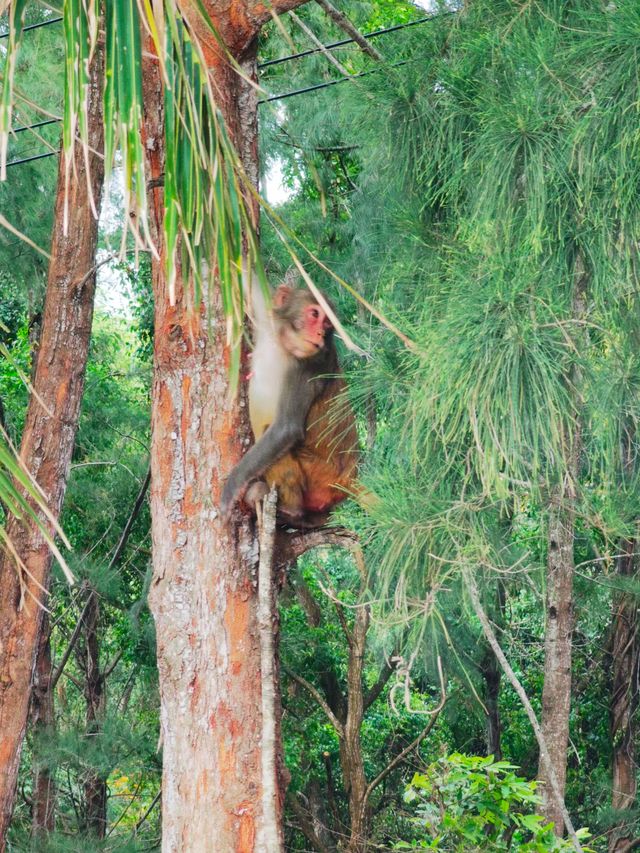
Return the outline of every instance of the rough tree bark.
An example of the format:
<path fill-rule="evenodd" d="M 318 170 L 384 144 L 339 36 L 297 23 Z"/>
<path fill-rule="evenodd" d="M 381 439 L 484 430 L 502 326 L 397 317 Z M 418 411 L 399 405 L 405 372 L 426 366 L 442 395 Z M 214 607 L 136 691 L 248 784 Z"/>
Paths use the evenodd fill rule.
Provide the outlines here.
<path fill-rule="evenodd" d="M 81 403 L 93 312 L 97 223 L 92 214 L 83 153 L 78 149 L 69 185 L 69 211 L 68 234 L 63 233 L 64 187 L 64 165 L 59 170 L 51 255 L 36 372 L 33 383 L 37 396 L 31 395 L 20 450 L 22 458 L 44 491 L 54 516 L 59 515 L 65 491 Z M 34 664 L 44 612 L 37 602 L 44 602 L 51 564 L 50 552 L 37 528 L 8 519 L 8 532 L 30 575 L 19 579 L 16 566 L 5 556 L 0 561 L 0 729 L 0 852 L 5 850 L 7 832 L 12 813 L 20 754 L 27 720 Z M 103 148 L 102 108 L 102 55 L 97 52 L 92 71 L 89 111 L 89 133 L 91 152 L 101 152 Z M 94 200 L 99 206 L 104 173 L 103 159 L 96 153 L 89 153 L 90 182 Z"/>
<path fill-rule="evenodd" d="M 636 718 L 639 704 L 640 644 L 638 634 L 638 609 L 637 598 L 631 592 L 621 591 L 615 594 L 613 606 L 613 625 L 611 651 L 613 666 L 613 677 L 610 718 L 611 740 L 613 745 L 612 768 L 612 808 L 621 811 L 635 809 L 637 793 L 637 778 L 636 743 L 637 725 Z M 637 538 L 624 541 L 618 561 L 617 573 L 619 577 L 629 579 L 638 576 Z M 612 830 L 609 840 L 609 853 L 624 853 L 636 835 L 623 818 L 620 825 Z"/>
<path fill-rule="evenodd" d="M 552 496 L 549 512 L 548 537 L 544 683 L 542 698 L 541 727 L 562 796 L 565 790 L 570 711 L 571 707 L 572 647 L 574 620 L 573 581 L 575 569 L 574 550 L 576 506 L 582 444 L 579 391 L 581 383 L 580 367 L 574 362 L 569 382 L 576 409 L 570 436 L 566 442 L 563 481 L 557 485 Z M 563 836 L 564 822 L 561 808 L 554 794 L 547 769 L 541 758 L 538 773 L 542 798 L 541 814 L 554 824 L 556 835 Z M 575 265 L 572 306 L 573 318 L 579 329 L 586 315 L 586 297 L 588 277 L 582 254 L 578 252 Z"/>
<path fill-rule="evenodd" d="M 164 853 L 262 852 L 261 715 L 261 677 L 255 577 L 256 543 L 252 525 L 238 518 L 227 528 L 217 515 L 222 483 L 239 458 L 249 432 L 244 401 L 230 398 L 224 319 L 219 300 L 190 312 L 182 299 L 185 284 L 178 280 L 176 306 L 170 306 L 162 261 L 153 265 L 155 336 L 152 422 L 152 478 L 151 501 L 154 574 L 149 601 L 156 622 L 161 699 L 161 728 L 164 753 L 162 795 Z M 221 113 L 250 178 L 257 182 L 257 93 L 228 63 L 219 44 L 200 17 L 197 3 L 183 0 L 177 4 L 204 48 L 206 64 Z M 270 16 L 300 6 L 303 0 L 277 0 L 265 5 L 244 0 L 205 0 L 204 5 L 221 39 L 249 79 L 256 79 L 257 35 Z M 151 58 L 145 62 L 144 79 L 146 149 L 150 166 L 150 208 L 161 257 L 163 146 L 162 92 L 157 68 Z M 282 823 L 283 777 L 276 779 L 278 823 Z"/>

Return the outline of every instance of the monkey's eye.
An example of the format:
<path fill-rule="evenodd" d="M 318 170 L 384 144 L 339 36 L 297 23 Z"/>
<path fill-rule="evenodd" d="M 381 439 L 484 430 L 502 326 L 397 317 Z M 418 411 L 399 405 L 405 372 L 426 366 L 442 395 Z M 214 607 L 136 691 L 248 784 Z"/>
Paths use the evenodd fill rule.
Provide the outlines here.
<path fill-rule="evenodd" d="M 314 308 L 311 308 L 309 313 L 311 317 L 315 320 L 319 319 L 320 315 L 318 309 Z"/>

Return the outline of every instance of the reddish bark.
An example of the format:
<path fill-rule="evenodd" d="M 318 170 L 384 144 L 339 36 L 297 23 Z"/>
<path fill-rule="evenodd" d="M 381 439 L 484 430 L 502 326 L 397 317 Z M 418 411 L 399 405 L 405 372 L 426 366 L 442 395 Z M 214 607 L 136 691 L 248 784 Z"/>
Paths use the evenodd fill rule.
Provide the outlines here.
<path fill-rule="evenodd" d="M 95 282 L 94 271 L 97 225 L 91 210 L 83 154 L 78 150 L 69 184 L 68 214 L 68 234 L 63 235 L 64 177 L 62 164 L 59 172 L 50 263 L 36 373 L 33 384 L 38 397 L 31 395 L 21 446 L 21 457 L 44 491 L 54 516 L 59 515 L 65 491 L 81 403 L 91 328 Z M 34 660 L 40 636 L 43 612 L 37 603 L 45 598 L 40 587 L 47 587 L 51 562 L 50 552 L 37 528 L 9 519 L 8 532 L 30 574 L 22 579 L 26 593 L 23 601 L 16 567 L 8 557 L 0 560 L 0 729 L 0 852 L 5 849 L 7 831 L 11 817 L 21 748 L 27 720 Z M 102 111 L 102 57 L 98 54 L 92 70 L 89 129 L 91 151 L 103 149 Z M 104 172 L 103 160 L 96 154 L 90 154 L 90 182 L 94 198 L 99 205 Z"/>
<path fill-rule="evenodd" d="M 182 298 L 185 283 L 177 281 L 177 305 L 170 307 L 162 260 L 152 265 L 155 306 L 155 341 L 152 423 L 152 481 L 151 498 L 154 576 L 149 598 L 157 629 L 163 751 L 163 851 L 264 851 L 261 841 L 261 672 L 255 577 L 257 546 L 251 524 L 245 519 L 225 528 L 217 514 L 222 485 L 250 436 L 243 396 L 238 401 L 230 398 L 224 317 L 218 299 L 191 312 Z M 200 19 L 196 4 L 184 0 L 179 6 L 202 44 L 217 102 L 250 179 L 257 182 L 257 93 L 228 63 L 215 39 Z M 265 7 L 234 0 L 230 3 L 204 2 L 218 32 L 248 78 L 256 80 L 257 33 L 270 14 Z M 145 65 L 144 79 L 146 147 L 151 174 L 150 208 L 161 256 L 163 145 L 162 91 L 157 66 L 151 58 Z M 279 773 L 277 816 L 281 824 L 284 782 Z M 300 5 L 300 0 L 286 4 L 272 3 L 273 10 Z"/>

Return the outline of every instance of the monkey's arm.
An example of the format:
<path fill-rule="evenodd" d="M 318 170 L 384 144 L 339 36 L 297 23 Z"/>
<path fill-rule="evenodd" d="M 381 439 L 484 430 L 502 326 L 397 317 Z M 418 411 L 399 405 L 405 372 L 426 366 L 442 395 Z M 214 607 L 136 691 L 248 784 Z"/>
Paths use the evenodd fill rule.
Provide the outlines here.
<path fill-rule="evenodd" d="M 296 445 L 304 441 L 307 415 L 314 400 L 322 388 L 322 382 L 296 363 L 286 378 L 282 395 L 274 422 L 234 468 L 224 486 L 221 503 L 221 512 L 224 518 L 228 518 L 233 507 L 251 481 L 257 478 L 268 469 L 270 465 Z"/>

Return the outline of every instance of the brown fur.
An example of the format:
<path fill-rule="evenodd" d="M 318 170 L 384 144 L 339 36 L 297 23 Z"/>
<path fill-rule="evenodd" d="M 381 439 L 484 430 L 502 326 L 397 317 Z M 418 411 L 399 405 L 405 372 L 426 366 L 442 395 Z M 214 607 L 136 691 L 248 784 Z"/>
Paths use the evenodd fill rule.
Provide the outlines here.
<path fill-rule="evenodd" d="M 308 414 L 304 444 L 281 457 L 266 471 L 264 478 L 269 486 L 277 485 L 279 497 L 279 511 L 283 519 L 294 525 L 305 517 L 313 527 L 325 522 L 331 509 L 347 497 L 354 487 L 358 461 L 358 440 L 353 412 L 345 396 L 345 384 L 343 378 L 337 377 L 329 382 L 322 394 L 313 404 Z"/>

